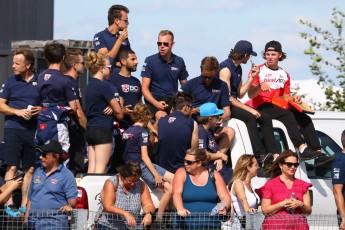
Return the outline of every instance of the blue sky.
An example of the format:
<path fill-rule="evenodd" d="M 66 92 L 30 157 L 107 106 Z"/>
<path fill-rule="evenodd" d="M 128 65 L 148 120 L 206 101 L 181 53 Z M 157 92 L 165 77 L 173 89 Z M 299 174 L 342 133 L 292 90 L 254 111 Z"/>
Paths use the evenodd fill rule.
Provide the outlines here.
<path fill-rule="evenodd" d="M 55 0 L 54 25 L 54 39 L 92 40 L 95 33 L 104 29 L 107 25 L 107 10 L 113 4 L 124 4 L 130 9 L 129 20 L 129 37 L 132 48 L 137 54 L 139 62 L 138 70 L 132 75 L 139 77 L 143 62 L 146 57 L 157 52 L 156 42 L 159 31 L 167 28 L 175 33 L 175 45 L 173 49 L 174 53 L 184 58 L 191 78 L 197 77 L 200 73 L 200 62 L 203 57 L 211 55 L 216 57 L 220 62 L 226 59 L 229 52 L 238 40 L 249 40 L 258 54 L 262 52 L 266 43 L 271 40 L 276 40 L 282 43 L 283 49 L 287 54 L 288 58 L 279 64 L 288 71 L 294 80 L 317 78 L 311 74 L 308 67 L 310 60 L 303 52 L 308 46 L 308 42 L 299 37 L 299 32 L 305 32 L 309 29 L 299 23 L 299 19 L 306 19 L 324 28 L 331 28 L 330 21 L 333 6 L 345 12 L 344 0 L 307 0 L 291 1 L 283 0 L 279 1 L 267 0 L 258 1 L 250 0 L 233 1 L 235 0 L 215 0 L 211 1 L 201 0 L 178 0 L 172 1 L 160 0 L 121 1 L 99 0 Z M 254 63 L 259 64 L 264 61 L 260 55 L 251 59 Z M 243 66 L 245 75 L 249 69 L 249 64 Z"/>

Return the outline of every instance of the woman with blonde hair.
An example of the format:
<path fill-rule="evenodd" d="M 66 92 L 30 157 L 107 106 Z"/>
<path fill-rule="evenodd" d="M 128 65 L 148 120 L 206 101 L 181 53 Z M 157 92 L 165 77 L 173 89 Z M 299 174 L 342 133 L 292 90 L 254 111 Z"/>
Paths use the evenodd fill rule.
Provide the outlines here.
<path fill-rule="evenodd" d="M 256 176 L 259 169 L 258 163 L 254 155 L 247 154 L 243 154 L 238 160 L 235 166 L 233 176 L 229 184 L 230 195 L 235 215 L 240 221 L 243 229 L 245 226 L 245 219 L 246 213 L 256 213 L 260 200 L 259 196 L 255 192 L 252 188 L 251 183 L 252 178 Z"/>
<path fill-rule="evenodd" d="M 94 52 L 92 51 L 87 54 L 85 60 L 86 69 L 89 69 L 92 75 L 86 89 L 85 97 L 86 103 L 86 112 L 85 112 L 87 119 L 86 138 L 88 145 L 88 158 L 89 162 L 88 169 L 88 173 L 105 173 L 107 164 L 111 156 L 113 144 L 113 137 L 112 132 L 114 124 L 114 119 L 123 119 L 123 113 L 121 107 L 116 99 L 113 91 L 108 83 L 103 81 L 108 78 L 112 70 L 112 66 L 110 64 L 109 58 L 103 54 Z"/>
<path fill-rule="evenodd" d="M 148 153 L 149 139 L 149 133 L 147 129 L 147 126 L 153 116 L 147 104 L 137 103 L 134 108 L 131 114 L 131 119 L 135 123 L 123 132 L 122 139 L 124 141 L 125 149 L 123 153 L 124 162 L 126 163 L 135 160 L 133 161 L 139 162 L 142 173 L 141 177 L 150 189 L 159 188 L 163 189 L 164 193 L 160 200 L 157 216 L 157 222 L 161 224 L 163 214 L 171 198 L 172 190 L 172 186 L 171 186 L 174 174 L 166 170 L 158 165 L 152 163 Z"/>
<path fill-rule="evenodd" d="M 205 150 L 195 149 L 188 149 L 185 156 L 184 163 L 185 161 L 185 166 L 178 169 L 175 174 L 173 181 L 173 202 L 177 210 L 177 216 L 186 217 L 184 224 L 176 222 L 174 227 L 182 227 L 198 229 L 202 227 L 208 227 L 208 229 L 216 228 L 219 229 L 220 225 L 219 219 L 213 217 L 208 215 L 200 215 L 200 213 L 210 213 L 213 207 L 217 205 L 218 200 L 220 200 L 226 205 L 218 210 L 218 214 L 222 215 L 226 215 L 227 211 L 230 206 L 230 197 L 223 178 L 217 170 L 212 171 L 213 173 L 213 177 L 206 165 L 210 159 Z M 199 215 L 193 215 L 193 213 L 199 213 Z"/>

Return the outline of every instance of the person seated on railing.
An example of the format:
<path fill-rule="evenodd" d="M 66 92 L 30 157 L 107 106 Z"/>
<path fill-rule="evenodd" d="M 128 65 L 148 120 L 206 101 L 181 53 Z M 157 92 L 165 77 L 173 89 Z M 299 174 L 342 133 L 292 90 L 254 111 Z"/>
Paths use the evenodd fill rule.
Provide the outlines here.
<path fill-rule="evenodd" d="M 204 166 L 209 162 L 209 157 L 204 150 L 196 149 L 188 149 L 184 161 L 186 167 L 182 167 L 177 170 L 173 180 L 173 202 L 177 210 L 177 214 L 182 217 L 186 217 L 184 221 L 174 221 L 173 226 L 176 227 L 184 227 L 198 229 L 202 227 L 214 228 L 219 229 L 221 225 L 218 215 L 214 216 L 210 216 L 211 211 L 217 204 L 219 199 L 225 205 L 217 210 L 219 215 L 225 215 L 230 206 L 230 196 L 223 179 L 219 172 L 216 170 L 210 170 Z"/>
<path fill-rule="evenodd" d="M 52 140 L 45 145 L 37 147 L 37 151 L 40 152 L 41 167 L 37 168 L 34 173 L 29 190 L 27 207 L 24 220 L 27 224 L 29 228 L 38 229 L 68 229 L 69 225 L 68 220 L 68 216 L 65 214 L 70 214 L 77 201 L 77 185 L 73 173 L 62 164 L 63 162 L 62 154 L 64 152 L 59 142 Z"/>
<path fill-rule="evenodd" d="M 272 178 L 262 187 L 258 190 L 262 201 L 261 205 L 263 214 L 266 216 L 262 226 L 262 230 L 269 229 L 309 229 L 307 220 L 303 214 L 310 215 L 312 211 L 310 194 L 308 188 L 312 186 L 311 184 L 299 179 L 295 178 L 295 174 L 299 164 L 298 159 L 298 155 L 290 150 L 284 150 L 269 168 L 264 172 Z"/>
<path fill-rule="evenodd" d="M 139 163 L 131 161 L 126 164 L 118 167 L 117 170 L 119 173 L 107 179 L 101 192 L 101 204 L 98 211 L 95 216 L 95 229 L 124 229 L 138 227 L 142 228 L 148 226 L 152 223 L 152 216 L 155 211 L 155 207 L 151 198 L 149 190 L 146 184 L 140 178 L 142 172 Z M 144 215 L 143 220 L 137 223 L 141 209 L 143 209 Z"/>
<path fill-rule="evenodd" d="M 5 181 L 1 176 L 0 178 L 0 204 L 3 204 L 9 199 L 13 192 L 21 186 L 23 182 L 23 177 L 18 177 L 20 178 L 9 180 L 11 181 Z"/>
<path fill-rule="evenodd" d="M 251 185 L 251 180 L 256 177 L 259 169 L 259 166 L 255 155 L 243 154 L 238 160 L 235 166 L 234 173 L 232 178 L 229 184 L 230 195 L 232 202 L 235 218 L 234 216 L 233 222 L 240 222 L 244 230 L 246 227 L 246 213 L 256 213 L 258 206 L 260 202 L 260 198 L 253 189 Z"/>

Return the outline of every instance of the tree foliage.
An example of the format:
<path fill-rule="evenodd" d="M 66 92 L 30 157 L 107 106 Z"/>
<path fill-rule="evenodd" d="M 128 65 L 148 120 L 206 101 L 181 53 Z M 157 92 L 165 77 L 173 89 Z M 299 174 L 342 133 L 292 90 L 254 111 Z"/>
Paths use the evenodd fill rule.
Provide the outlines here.
<path fill-rule="evenodd" d="M 343 33 L 345 13 L 335 8 L 333 8 L 331 23 L 335 30 L 333 31 L 326 30 L 307 20 L 300 20 L 300 23 L 310 28 L 313 32 L 309 33 L 303 32 L 299 35 L 304 39 L 308 40 L 310 47 L 303 52 L 310 57 L 312 61 L 309 67 L 313 75 L 318 76 L 318 84 L 325 90 L 326 100 L 327 98 L 326 106 L 333 111 L 345 111 L 345 57 Z M 335 73 L 338 80 L 338 83 L 341 89 L 336 89 L 336 83 L 330 78 L 334 76 L 329 76 L 329 73 Z"/>

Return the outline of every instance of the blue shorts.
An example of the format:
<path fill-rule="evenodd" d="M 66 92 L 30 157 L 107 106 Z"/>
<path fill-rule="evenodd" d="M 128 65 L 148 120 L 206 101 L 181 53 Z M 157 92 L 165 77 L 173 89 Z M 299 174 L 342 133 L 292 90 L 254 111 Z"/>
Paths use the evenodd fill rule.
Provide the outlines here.
<path fill-rule="evenodd" d="M 20 163 L 22 160 L 22 168 L 25 169 L 36 166 L 36 149 L 35 151 L 36 145 L 34 139 L 35 135 L 35 131 L 31 131 L 18 129 L 5 128 L 4 131 L 4 164 L 11 166 L 15 166 L 18 168 L 20 167 Z"/>
<path fill-rule="evenodd" d="M 155 188 L 156 188 L 156 184 L 155 179 L 152 173 L 151 172 L 143 162 L 139 164 L 141 165 L 140 166 L 142 171 L 141 179 L 142 178 L 144 182 L 148 185 L 151 190 Z M 153 164 L 154 167 L 160 176 L 161 175 L 163 177 L 165 175 L 166 171 L 165 169 L 155 164 Z"/>

